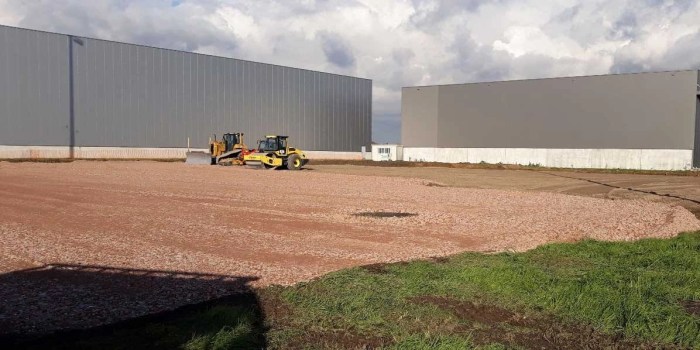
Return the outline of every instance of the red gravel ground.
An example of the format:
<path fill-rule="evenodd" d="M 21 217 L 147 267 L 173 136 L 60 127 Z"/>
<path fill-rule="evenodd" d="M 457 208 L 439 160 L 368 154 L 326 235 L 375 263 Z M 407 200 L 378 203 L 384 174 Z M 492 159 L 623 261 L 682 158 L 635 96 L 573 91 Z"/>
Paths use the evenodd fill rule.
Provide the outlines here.
<path fill-rule="evenodd" d="M 586 238 L 606 240 L 631 240 L 648 237 L 670 237 L 680 232 L 700 229 L 700 221 L 683 207 L 637 200 L 608 200 L 559 194 L 445 187 L 425 180 L 332 174 L 309 170 L 296 172 L 251 170 L 237 167 L 191 166 L 180 163 L 137 162 L 79 162 L 55 164 L 0 162 L 0 333 L 41 333 L 57 329 L 86 327 L 173 308 L 227 294 L 246 286 L 256 287 L 304 281 L 344 267 L 446 255 L 464 251 L 523 251 L 548 242 L 571 242 Z M 403 217 L 378 218 L 355 214 L 380 211 L 417 214 Z"/>

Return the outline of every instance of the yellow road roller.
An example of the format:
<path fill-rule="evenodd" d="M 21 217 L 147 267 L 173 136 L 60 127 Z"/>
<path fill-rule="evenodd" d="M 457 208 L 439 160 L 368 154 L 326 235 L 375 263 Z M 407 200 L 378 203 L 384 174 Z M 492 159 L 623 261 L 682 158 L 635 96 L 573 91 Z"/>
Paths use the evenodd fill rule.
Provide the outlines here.
<path fill-rule="evenodd" d="M 244 162 L 246 166 L 250 168 L 271 169 L 280 169 L 299 170 L 309 162 L 304 152 L 296 148 L 288 146 L 288 136 L 271 135 L 267 135 L 265 139 L 259 140 L 257 149 L 252 153 L 244 155 Z"/>

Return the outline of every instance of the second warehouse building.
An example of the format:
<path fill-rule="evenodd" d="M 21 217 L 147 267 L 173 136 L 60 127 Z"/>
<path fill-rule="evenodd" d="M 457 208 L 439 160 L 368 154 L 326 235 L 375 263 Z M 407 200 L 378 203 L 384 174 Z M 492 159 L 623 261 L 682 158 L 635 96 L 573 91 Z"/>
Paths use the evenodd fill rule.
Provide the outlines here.
<path fill-rule="evenodd" d="M 408 87 L 402 90 L 402 128 L 403 160 L 457 163 L 498 163 L 573 168 L 601 168 L 682 170 L 700 166 L 700 78 L 697 70 L 683 71 L 561 78 L 436 86 Z"/>

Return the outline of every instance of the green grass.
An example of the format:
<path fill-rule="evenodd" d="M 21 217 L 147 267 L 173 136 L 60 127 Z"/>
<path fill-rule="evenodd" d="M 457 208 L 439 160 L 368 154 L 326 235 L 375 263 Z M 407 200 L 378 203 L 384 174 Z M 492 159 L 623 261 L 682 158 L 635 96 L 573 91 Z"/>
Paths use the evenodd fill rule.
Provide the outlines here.
<path fill-rule="evenodd" d="M 352 329 L 358 332 L 400 339 L 410 337 L 418 330 L 437 334 L 457 322 L 433 307 L 415 305 L 409 301 L 412 296 L 437 295 L 462 300 L 474 300 L 524 312 L 538 312 L 555 314 L 564 321 L 586 323 L 605 333 L 621 333 L 627 337 L 678 345 L 700 347 L 700 319 L 685 312 L 679 304 L 680 300 L 700 300 L 700 234 L 695 233 L 668 240 L 645 240 L 634 243 L 612 243 L 587 241 L 576 244 L 557 244 L 545 246 L 523 254 L 500 254 L 496 255 L 466 254 L 459 255 L 442 264 L 425 261 L 389 266 L 387 274 L 374 274 L 359 268 L 334 273 L 316 281 L 280 290 L 281 298 L 295 309 L 293 325 L 303 329 Z"/>
<path fill-rule="evenodd" d="M 79 333 L 68 333 L 64 335 L 51 336 L 28 344 L 18 343 L 17 348 L 84 349 L 120 349 L 124 350 L 145 349 L 182 349 L 189 350 L 206 349 L 211 350 L 260 348 L 264 343 L 259 310 L 256 306 L 256 296 L 243 296 L 241 301 L 234 303 L 223 301 L 217 302 L 202 308 L 180 312 L 174 317 L 160 317 L 156 320 L 148 321 L 138 320 L 114 327 L 100 328 Z"/>
<path fill-rule="evenodd" d="M 76 347 L 103 348 L 101 349 L 112 348 L 127 350 L 137 348 L 152 348 L 169 349 L 180 348 L 188 350 L 203 349 L 215 350 L 249 348 L 254 348 L 260 344 L 259 335 L 255 331 L 255 322 L 256 312 L 250 308 L 231 306 L 214 306 L 209 309 L 195 314 L 186 316 L 171 322 L 151 323 L 139 328 L 130 328 L 117 330 L 108 337 L 99 337 L 76 342 Z"/>
<path fill-rule="evenodd" d="M 262 329 L 256 325 L 257 310 L 238 307 L 218 307 L 179 316 L 174 319 L 87 337 L 69 347 L 104 348 L 119 347 L 131 349 L 161 347 L 192 349 L 223 349 L 267 346 L 271 348 L 345 348 L 364 344 L 392 349 L 460 349 L 474 347 L 488 349 L 527 347 L 533 335 L 540 333 L 562 334 L 570 329 L 573 334 L 590 325 L 596 330 L 590 340 L 605 342 L 631 341 L 655 346 L 674 345 L 700 349 L 700 316 L 688 314 L 681 305 L 681 301 L 700 300 L 700 233 L 690 233 L 668 240 L 644 240 L 632 243 L 587 242 L 547 245 L 525 253 L 488 255 L 472 253 L 461 254 L 441 262 L 421 261 L 384 266 L 384 271 L 355 268 L 339 271 L 310 282 L 288 287 L 272 287 L 257 291 L 267 326 Z M 449 307 L 417 302 L 417 297 L 438 296 L 456 305 L 475 305 L 507 310 L 524 320 L 534 320 L 538 326 L 475 321 Z M 265 344 L 259 340 L 264 332 Z"/>

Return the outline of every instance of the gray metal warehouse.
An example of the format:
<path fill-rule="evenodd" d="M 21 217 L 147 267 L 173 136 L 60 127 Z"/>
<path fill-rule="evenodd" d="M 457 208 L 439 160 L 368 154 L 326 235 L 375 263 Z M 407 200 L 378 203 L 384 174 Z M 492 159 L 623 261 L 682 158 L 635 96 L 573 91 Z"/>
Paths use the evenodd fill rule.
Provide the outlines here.
<path fill-rule="evenodd" d="M 206 149 L 210 136 L 227 132 L 244 132 L 250 145 L 266 134 L 289 135 L 291 144 L 307 151 L 331 151 L 333 155 L 355 157 L 371 140 L 372 80 L 234 59 L 4 26 L 0 26 L 0 158 L 30 158 L 74 156 L 78 158 L 160 158 L 183 157 L 189 141 L 192 148 Z"/>
<path fill-rule="evenodd" d="M 409 161 L 496 163 L 578 168 L 612 168 L 666 170 L 679 170 L 700 167 L 700 78 L 698 70 L 576 77 L 402 88 L 402 129 L 403 159 Z"/>

